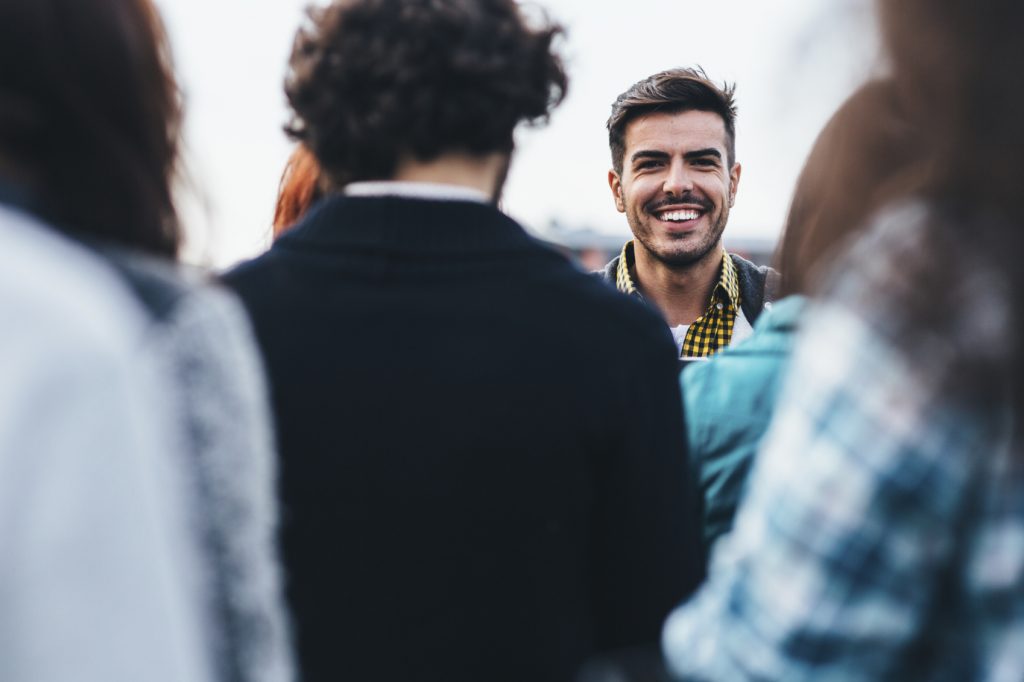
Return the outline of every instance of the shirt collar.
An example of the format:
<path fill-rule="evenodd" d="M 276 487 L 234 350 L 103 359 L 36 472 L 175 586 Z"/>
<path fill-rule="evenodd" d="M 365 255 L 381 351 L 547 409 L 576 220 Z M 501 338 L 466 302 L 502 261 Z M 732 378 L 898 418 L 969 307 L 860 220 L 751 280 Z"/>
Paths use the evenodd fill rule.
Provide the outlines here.
<path fill-rule="evenodd" d="M 723 248 L 722 255 L 722 265 L 718 282 L 712 292 L 712 301 L 716 299 L 716 295 L 723 296 L 733 305 L 734 309 L 739 310 L 740 295 L 737 270 L 734 261 Z M 641 296 L 631 273 L 635 264 L 634 244 L 631 239 L 623 246 L 616 271 L 616 288 L 625 294 Z"/>
<path fill-rule="evenodd" d="M 476 189 L 460 185 L 441 183 L 402 181 L 362 181 L 348 184 L 343 190 L 344 195 L 361 197 L 374 196 L 396 196 L 410 198 L 447 201 L 470 201 L 483 204 L 491 204 L 491 199 L 484 193 Z"/>
<path fill-rule="evenodd" d="M 536 243 L 517 223 L 501 212 L 493 205 L 473 201 L 435 200 L 401 196 L 349 196 L 334 194 L 326 197 L 309 211 L 299 224 L 275 241 L 274 249 L 310 249 L 321 253 L 327 248 L 383 250 L 397 252 L 430 253 L 478 253 L 528 249 L 536 249 Z"/>
<path fill-rule="evenodd" d="M 634 258 L 632 241 L 628 241 L 624 245 L 620 254 L 616 271 L 616 288 L 623 293 L 630 295 L 639 295 L 639 292 L 630 273 L 633 263 Z"/>
<path fill-rule="evenodd" d="M 740 293 L 737 269 L 733 260 L 723 248 L 722 254 L 723 256 L 720 279 L 715 288 L 722 292 L 733 306 L 735 310 L 739 310 L 740 306 Z"/>

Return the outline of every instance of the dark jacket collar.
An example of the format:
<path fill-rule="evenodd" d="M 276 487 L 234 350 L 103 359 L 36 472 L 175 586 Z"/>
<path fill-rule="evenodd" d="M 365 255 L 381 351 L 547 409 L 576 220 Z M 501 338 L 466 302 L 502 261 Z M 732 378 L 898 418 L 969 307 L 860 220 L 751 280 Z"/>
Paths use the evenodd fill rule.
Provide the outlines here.
<path fill-rule="evenodd" d="M 729 254 L 735 265 L 740 294 L 741 307 L 745 318 L 753 325 L 759 316 L 766 303 L 770 303 L 776 299 L 780 281 L 778 272 L 767 266 L 759 266 L 735 254 Z M 621 255 L 614 257 L 602 270 L 593 272 L 612 287 L 616 287 L 616 278 Z"/>
<path fill-rule="evenodd" d="M 446 201 L 401 197 L 352 197 L 332 195 L 315 206 L 300 223 L 277 241 L 274 247 L 283 249 L 332 248 L 382 250 L 397 252 L 450 252 L 465 253 L 536 248 L 537 242 L 517 223 L 492 206 L 469 201 Z"/>

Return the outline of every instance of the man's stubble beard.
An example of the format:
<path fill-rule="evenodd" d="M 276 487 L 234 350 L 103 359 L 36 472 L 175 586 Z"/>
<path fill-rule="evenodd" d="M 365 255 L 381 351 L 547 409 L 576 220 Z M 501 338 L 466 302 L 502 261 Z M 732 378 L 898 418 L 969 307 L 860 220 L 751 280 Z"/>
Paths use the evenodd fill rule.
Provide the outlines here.
<path fill-rule="evenodd" d="M 707 257 L 709 253 L 721 243 L 721 238 L 728 220 L 728 211 L 724 210 L 719 216 L 708 235 L 708 240 L 697 247 L 685 252 L 664 252 L 650 247 L 655 246 L 638 235 L 643 234 L 653 235 L 653 230 L 638 230 L 636 222 L 631 225 L 636 240 L 640 242 L 648 253 L 656 260 L 662 263 L 670 269 L 686 269 Z M 643 228 L 643 222 L 639 226 Z"/>

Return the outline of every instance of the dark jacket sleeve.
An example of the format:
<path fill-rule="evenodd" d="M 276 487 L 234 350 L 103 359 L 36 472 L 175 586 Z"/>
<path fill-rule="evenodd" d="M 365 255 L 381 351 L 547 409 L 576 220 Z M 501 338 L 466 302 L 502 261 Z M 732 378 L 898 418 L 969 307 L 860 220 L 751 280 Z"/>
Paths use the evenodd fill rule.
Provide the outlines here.
<path fill-rule="evenodd" d="M 595 583 L 599 646 L 603 649 L 657 643 L 663 621 L 671 609 L 691 594 L 703 578 L 704 568 L 702 544 L 699 532 L 700 498 L 687 459 L 675 347 L 662 321 L 650 317 L 655 327 L 642 339 L 635 338 L 622 364 L 617 399 L 619 438 L 606 453 L 599 472 L 599 529 L 595 548 L 598 571 Z"/>

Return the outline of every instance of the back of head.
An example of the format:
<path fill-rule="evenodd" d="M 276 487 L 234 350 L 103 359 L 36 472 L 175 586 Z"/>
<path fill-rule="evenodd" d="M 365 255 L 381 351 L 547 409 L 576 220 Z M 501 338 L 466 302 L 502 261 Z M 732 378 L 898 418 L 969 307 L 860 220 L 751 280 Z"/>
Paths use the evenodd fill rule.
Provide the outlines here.
<path fill-rule="evenodd" d="M 1008 379 L 1018 414 L 1024 414 L 1024 393 L 1020 389 L 1023 356 L 1017 349 L 1024 334 L 1024 269 L 1018 264 L 1024 248 L 1024 192 L 1019 191 L 1024 170 L 1024 88 L 1017 80 L 1005 76 L 1024 69 L 1024 43 L 1017 34 L 1024 23 L 1024 5 L 1014 0 L 876 0 L 885 48 L 889 60 L 891 89 L 899 99 L 899 113 L 929 156 L 916 181 L 885 194 L 884 200 L 891 204 L 903 199 L 923 200 L 929 209 L 927 217 L 920 225 L 905 225 L 920 246 L 902 253 L 898 272 L 890 272 L 890 279 L 906 284 L 897 292 L 891 282 L 886 295 L 899 308 L 902 331 L 893 335 L 911 354 L 925 335 L 957 335 L 972 350 L 961 353 L 949 379 L 955 388 L 973 390 L 994 398 Z M 988 324 L 986 341 L 979 343 L 980 330 L 951 330 L 952 311 L 963 311 L 966 305 Z M 850 192 L 845 183 L 858 181 L 856 167 L 840 167 L 831 182 L 833 192 Z M 872 128 L 863 126 L 846 144 L 851 150 L 871 145 Z M 983 288 L 990 297 L 982 299 L 976 295 Z M 901 226 L 888 225 L 891 234 Z"/>
<path fill-rule="evenodd" d="M 426 162 L 452 151 L 479 156 L 512 150 L 514 129 L 519 122 L 543 120 L 564 96 L 568 81 L 560 59 L 552 51 L 552 43 L 561 28 L 552 25 L 530 26 L 514 0 L 336 0 L 327 7 L 310 9 L 311 24 L 297 36 L 285 90 L 295 115 L 287 131 L 310 147 L 332 184 L 339 186 L 353 181 L 389 179 L 403 156 Z"/>
<path fill-rule="evenodd" d="M 837 110 L 818 136 L 797 182 L 777 257 L 782 279 L 781 295 L 811 293 L 827 272 L 828 266 L 848 242 L 861 232 L 872 213 L 895 198 L 912 194 L 922 185 L 929 164 L 916 128 L 910 124 L 895 86 L 892 81 L 873 81 L 860 88 Z"/>
<path fill-rule="evenodd" d="M 655 112 L 676 113 L 692 110 L 713 112 L 722 117 L 725 127 L 729 168 L 735 164 L 735 126 L 736 108 L 734 100 L 734 87 L 726 83 L 720 87 L 711 81 L 700 67 L 670 69 L 653 75 L 636 83 L 618 97 L 612 106 L 612 112 L 607 124 L 613 167 L 617 173 L 622 173 L 626 129 L 629 123 L 638 117 Z"/>
<path fill-rule="evenodd" d="M 924 140 L 936 159 L 936 166 L 924 192 L 932 198 L 952 198 L 961 203 L 984 203 L 1017 221 L 1024 220 L 1024 195 L 1019 189 L 1024 166 L 1024 86 L 1006 74 L 1016 74 L 1024 65 L 1024 41 L 1020 41 L 1019 30 L 1024 23 L 1024 4 L 1010 0 L 878 0 L 879 13 L 895 86 L 903 94 L 912 123 L 921 130 Z"/>
<path fill-rule="evenodd" d="M 74 236 L 117 243 L 166 255 L 174 255 L 180 238 L 169 187 L 176 163 L 180 108 L 162 24 L 151 0 L 6 0 L 0 4 L 0 177 L 23 188 L 33 209 L 50 222 Z"/>
<path fill-rule="evenodd" d="M 908 115 L 936 160 L 921 193 L 941 209 L 932 227 L 937 252 L 929 255 L 933 271 L 946 262 L 950 265 L 940 277 L 966 281 L 979 267 L 994 275 L 1005 285 L 1011 307 L 1009 347 L 1016 348 L 1024 336 L 1024 268 L 1020 268 L 1020 255 L 1024 250 L 1024 193 L 1019 189 L 1024 172 L 1024 86 L 1014 75 L 1024 69 L 1024 44 L 1019 34 L 1024 21 L 1024 4 L 1013 0 L 878 0 L 879 13 L 894 82 L 908 104 Z M 1021 352 L 1003 359 L 1014 366 L 1008 374 L 1005 365 L 995 371 L 1021 378 Z M 936 310 L 951 303 L 942 298 L 955 295 L 948 285 L 937 291 Z M 928 310 L 916 308 L 910 312 L 917 318 L 928 319 Z M 961 245 L 968 244 L 976 258 L 963 258 Z M 1015 395 L 1024 395 L 1018 382 Z M 1024 412 L 1024 398 L 1019 398 L 1019 407 Z"/>

